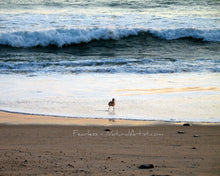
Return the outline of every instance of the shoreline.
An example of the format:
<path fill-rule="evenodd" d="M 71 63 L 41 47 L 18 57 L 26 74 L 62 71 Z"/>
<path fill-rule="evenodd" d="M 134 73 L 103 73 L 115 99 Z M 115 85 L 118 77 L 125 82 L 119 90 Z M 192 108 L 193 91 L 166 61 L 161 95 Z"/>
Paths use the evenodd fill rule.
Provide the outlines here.
<path fill-rule="evenodd" d="M 151 120 L 139 120 L 133 119 L 129 120 L 129 119 L 98 118 L 93 118 L 71 117 L 51 115 L 36 114 L 28 113 L 16 112 L 4 110 L 0 110 L 0 125 L 60 125 L 81 126 L 141 126 L 162 125 L 183 125 L 184 123 L 188 123 L 192 125 L 214 125 L 219 126 L 220 124 L 219 122 L 202 122 L 182 121 L 173 121 Z"/>
<path fill-rule="evenodd" d="M 146 75 L 100 74 L 61 75 L 41 75 L 34 77 L 28 77 L 25 75 L 14 75 L 0 76 L 2 84 L 1 89 L 1 105 L 0 109 L 4 110 L 33 113 L 36 114 L 77 117 L 78 118 L 110 118 L 140 120 L 144 120 L 181 121 L 188 122 L 192 121 L 199 122 L 220 122 L 218 116 L 220 111 L 217 105 L 220 103 L 219 94 L 220 96 L 220 88 L 217 80 L 220 80 L 220 74 L 210 74 L 187 73 L 185 74 L 170 74 Z M 113 113 L 107 111 L 108 107 L 107 103 L 114 97 L 116 100 L 116 111 Z"/>

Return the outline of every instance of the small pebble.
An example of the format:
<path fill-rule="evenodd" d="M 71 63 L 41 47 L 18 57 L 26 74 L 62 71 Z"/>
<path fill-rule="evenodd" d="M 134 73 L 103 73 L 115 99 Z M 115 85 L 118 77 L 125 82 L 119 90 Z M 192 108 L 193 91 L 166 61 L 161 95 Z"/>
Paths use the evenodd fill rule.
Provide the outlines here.
<path fill-rule="evenodd" d="M 137 168 L 142 169 L 150 169 L 155 167 L 155 165 L 153 164 L 145 164 L 141 165 Z"/>
<path fill-rule="evenodd" d="M 184 134 L 184 132 L 183 131 L 179 131 L 176 133 L 180 134 Z"/>
<path fill-rule="evenodd" d="M 68 167 L 70 167 L 74 168 L 74 166 L 70 164 L 67 164 Z"/>
<path fill-rule="evenodd" d="M 183 126 L 193 126 L 191 124 L 185 123 L 187 124 L 183 124 Z"/>

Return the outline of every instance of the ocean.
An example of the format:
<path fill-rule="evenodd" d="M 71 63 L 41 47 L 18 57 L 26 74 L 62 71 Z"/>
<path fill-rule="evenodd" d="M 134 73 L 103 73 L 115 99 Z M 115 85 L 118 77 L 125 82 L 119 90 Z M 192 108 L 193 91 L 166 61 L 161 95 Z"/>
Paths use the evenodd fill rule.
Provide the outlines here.
<path fill-rule="evenodd" d="M 0 0 L 0 109 L 15 112 L 72 117 L 105 118 L 147 120 L 182 121 L 215 122 L 220 122 L 220 5 L 220 1 L 216 0 L 120 0 L 38 0 Z M 112 98 L 116 99 L 116 109 L 108 111 L 108 103 Z"/>

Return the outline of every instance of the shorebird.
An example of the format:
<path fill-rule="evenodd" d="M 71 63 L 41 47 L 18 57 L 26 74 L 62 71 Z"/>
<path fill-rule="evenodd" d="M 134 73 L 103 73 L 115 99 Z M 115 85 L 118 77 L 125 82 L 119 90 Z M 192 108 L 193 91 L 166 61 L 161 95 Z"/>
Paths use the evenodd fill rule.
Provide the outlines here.
<path fill-rule="evenodd" d="M 108 112 L 111 106 L 112 106 L 114 111 L 114 106 L 116 105 L 115 100 L 113 97 L 112 101 L 111 101 L 107 104 L 109 105 Z"/>

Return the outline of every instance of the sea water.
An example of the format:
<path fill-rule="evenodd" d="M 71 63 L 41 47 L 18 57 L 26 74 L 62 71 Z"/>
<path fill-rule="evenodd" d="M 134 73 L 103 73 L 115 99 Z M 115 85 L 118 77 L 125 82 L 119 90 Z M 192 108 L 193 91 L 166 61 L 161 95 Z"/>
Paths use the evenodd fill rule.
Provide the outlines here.
<path fill-rule="evenodd" d="M 31 0 L 0 0 L 0 109 L 19 112 L 73 117 L 112 118 L 153 120 L 194 121 L 219 122 L 220 112 L 220 13 L 220 2 L 211 0 L 192 0 L 180 1 L 158 0 L 126 0 L 117 1 L 93 0 L 42 0 L 37 1 Z M 108 102 L 113 98 L 117 99 L 115 110 L 108 111 Z"/>

